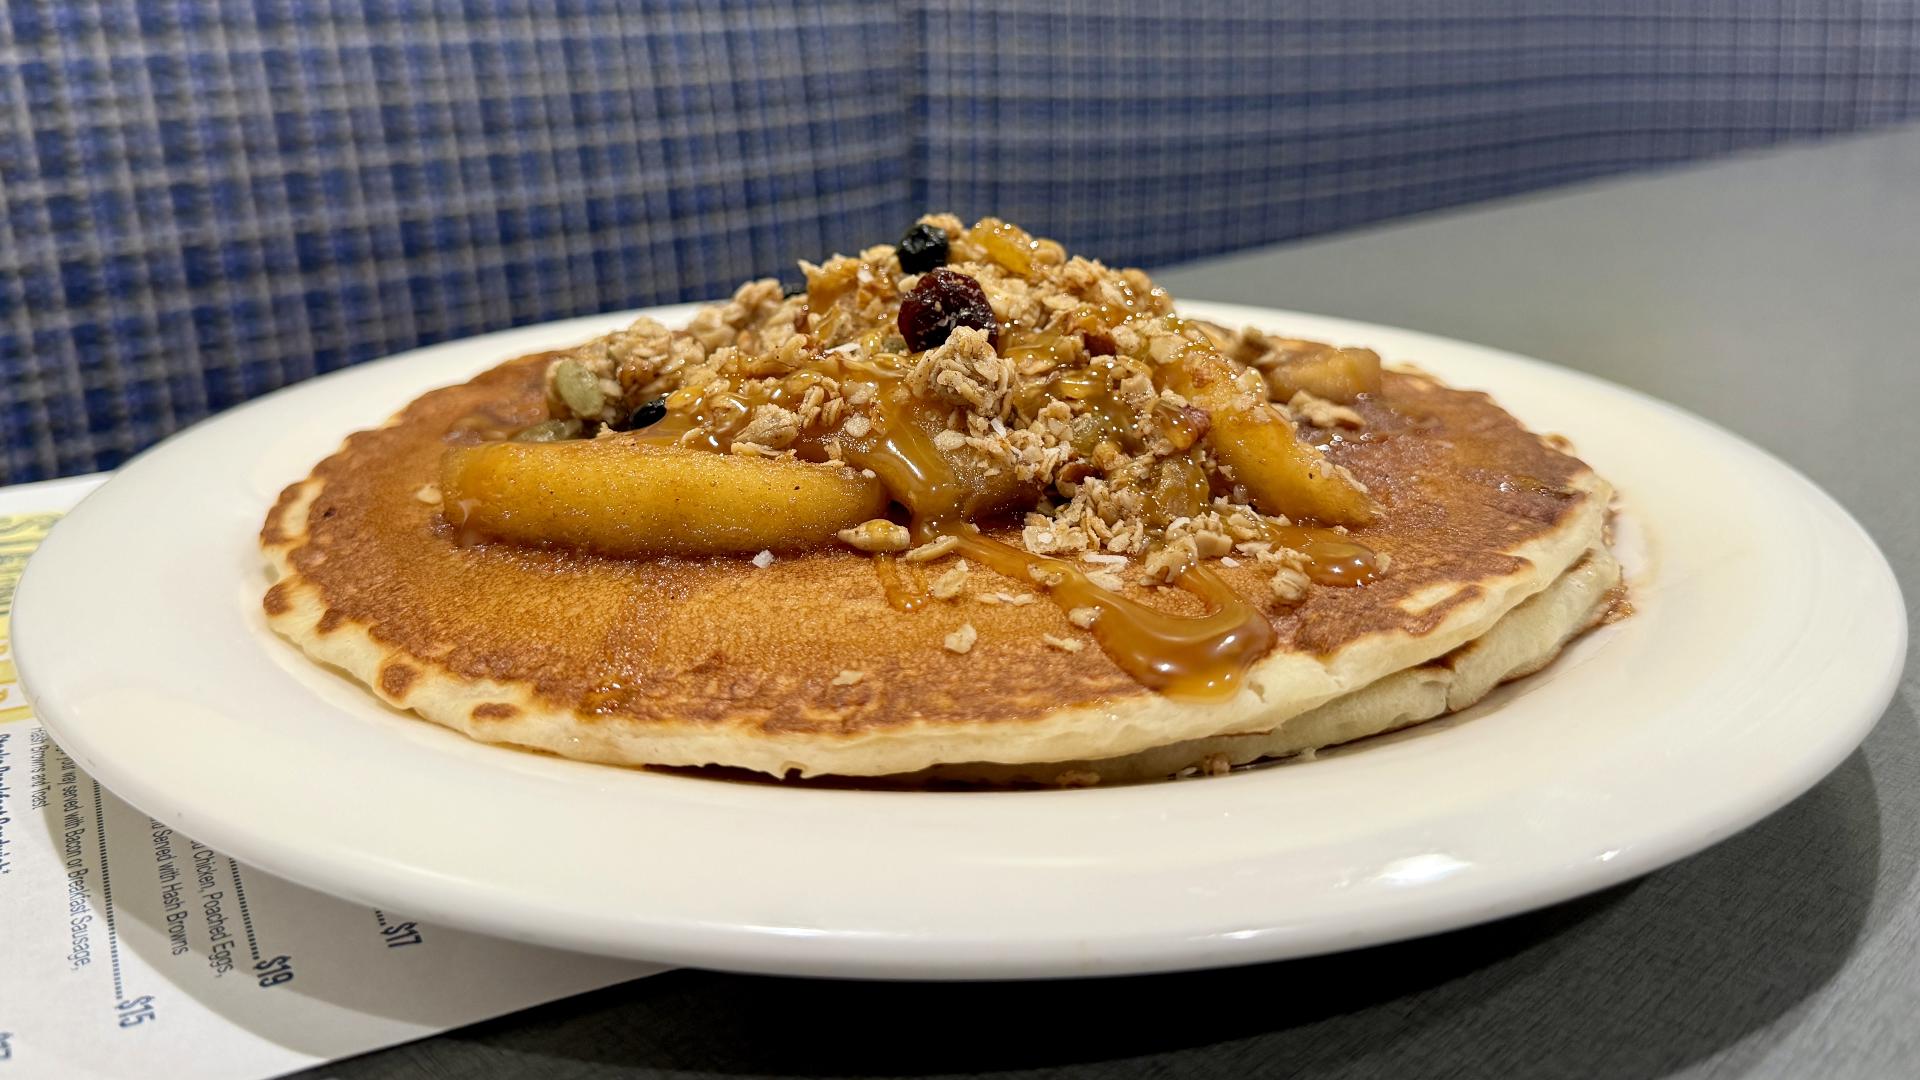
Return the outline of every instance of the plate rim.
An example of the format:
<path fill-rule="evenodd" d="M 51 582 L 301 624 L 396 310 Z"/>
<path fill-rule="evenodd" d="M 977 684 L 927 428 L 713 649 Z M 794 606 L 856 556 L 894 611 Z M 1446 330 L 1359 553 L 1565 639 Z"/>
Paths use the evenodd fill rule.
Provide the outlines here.
<path fill-rule="evenodd" d="M 533 929 L 523 914 L 435 897 L 405 868 L 376 864 L 350 868 L 290 858 L 268 838 L 217 822 L 190 831 L 208 844 L 286 878 L 365 902 L 403 908 L 419 918 L 536 943 L 682 964 L 780 973 L 905 978 L 1043 976 L 1155 971 L 1258 962 L 1380 943 L 1472 924 L 1569 899 L 1643 874 L 1712 845 L 1758 821 L 1808 790 L 1853 751 L 1885 710 L 1904 666 L 1907 626 L 1898 581 L 1870 535 L 1841 505 L 1787 462 L 1687 410 L 1593 375 L 1477 344 L 1395 327 L 1278 309 L 1192 302 L 1179 306 L 1195 314 L 1272 326 L 1304 321 L 1354 334 L 1357 342 L 1376 332 L 1422 347 L 1464 350 L 1505 363 L 1518 363 L 1610 394 L 1727 445 L 1781 478 L 1811 505 L 1843 524 L 1835 539 L 1871 554 L 1892 631 L 1876 677 L 1855 687 L 1844 735 L 1819 743 L 1818 752 L 1797 754 L 1771 786 L 1719 807 L 1720 814 L 1604 861 L 1587 860 L 1522 894 L 1474 897 L 1331 934 L 1285 926 L 1195 936 L 1145 930 L 1131 940 L 1108 934 L 1093 953 L 1021 940 L 1015 953 L 1006 951 L 1009 938 L 971 940 L 914 938 L 829 930 L 800 935 L 774 927 L 688 926 L 684 918 L 656 924 L 629 922 L 621 939 Z M 541 346 L 524 344 L 616 325 L 640 312 L 625 312 L 539 324 L 412 350 L 281 389 L 179 433 L 137 456 L 57 524 L 42 549 L 58 543 L 73 521 L 85 522 L 122 478 L 141 476 L 155 457 L 278 408 L 321 385 L 338 388 L 358 379 L 373 381 L 405 364 L 472 353 L 477 371 L 482 349 L 498 359 Z M 43 723 L 89 772 L 137 806 L 162 806 L 174 800 L 68 724 L 60 694 L 36 683 L 43 664 L 28 632 L 40 620 L 42 588 L 31 559 L 16 596 L 15 653 L 24 687 Z M 643 310 L 667 319 L 686 314 L 695 304 Z M 387 413 L 400 403 L 380 402 Z"/>

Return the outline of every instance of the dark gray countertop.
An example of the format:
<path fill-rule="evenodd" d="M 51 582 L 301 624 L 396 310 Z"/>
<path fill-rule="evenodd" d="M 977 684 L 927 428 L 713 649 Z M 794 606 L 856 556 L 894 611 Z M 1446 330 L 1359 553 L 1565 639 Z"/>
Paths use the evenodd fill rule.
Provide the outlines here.
<path fill-rule="evenodd" d="M 1811 792 L 1743 835 L 1639 882 L 1538 913 L 1435 938 L 1345 955 L 1227 971 L 1072 983 L 952 986 L 818 982 L 677 971 L 314 1071 L 313 1076 L 574 1078 L 625 1075 L 971 1075 L 1424 1077 L 1911 1076 L 1920 1072 L 1920 724 L 1920 664 L 1910 663 L 1893 704 L 1863 747 Z M 1209 261 L 1156 275 L 1175 295 L 1323 312 L 1456 336 L 1594 372 L 1693 409 L 1789 460 L 1848 506 L 1888 553 L 1913 610 L 1920 593 L 1920 386 L 1920 128 L 1554 192 L 1339 237 Z"/>

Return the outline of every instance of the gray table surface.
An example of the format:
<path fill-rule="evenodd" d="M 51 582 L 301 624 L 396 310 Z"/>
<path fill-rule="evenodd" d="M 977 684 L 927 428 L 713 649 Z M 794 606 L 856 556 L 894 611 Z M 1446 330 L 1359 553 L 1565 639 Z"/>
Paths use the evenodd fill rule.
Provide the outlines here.
<path fill-rule="evenodd" d="M 1813 791 L 1733 840 L 1626 887 L 1496 924 L 1365 952 L 1218 972 L 1066 983 L 940 986 L 806 981 L 681 971 L 651 978 L 314 1071 L 340 1077 L 844 1075 L 1471 1077 L 1475 1076 L 1920 1076 L 1920 664 L 1910 663 L 1893 704 L 1864 745 Z M 1693 409 L 1790 461 L 1845 504 L 1877 539 L 1901 578 L 1911 619 L 1920 588 L 1920 208 L 1920 129 L 1909 129 L 1553 192 L 1183 267 L 1156 276 L 1177 295 L 1323 312 L 1457 336 L 1593 372 Z"/>

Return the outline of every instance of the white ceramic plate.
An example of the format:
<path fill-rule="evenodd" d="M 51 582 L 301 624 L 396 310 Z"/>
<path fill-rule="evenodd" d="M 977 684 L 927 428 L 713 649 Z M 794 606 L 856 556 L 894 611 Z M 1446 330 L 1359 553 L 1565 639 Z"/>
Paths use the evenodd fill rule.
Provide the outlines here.
<path fill-rule="evenodd" d="M 1413 361 L 1460 386 L 1485 388 L 1535 429 L 1563 433 L 1622 493 L 1636 616 L 1584 639 L 1547 672 L 1499 692 L 1461 719 L 1317 760 L 1196 782 L 1055 792 L 923 794 L 784 789 L 593 766 L 485 746 L 383 706 L 352 682 L 316 667 L 265 628 L 258 600 L 268 580 L 254 537 L 269 503 L 350 431 L 376 424 L 415 395 L 521 353 L 580 340 L 629 316 L 579 320 L 438 346 L 315 380 L 224 414 L 137 458 L 61 523 L 29 566 L 13 618 L 20 671 L 44 721 L 85 769 L 144 811 L 257 866 L 323 890 L 455 926 L 584 951 L 719 968 L 870 977 L 1058 976 L 1201 967 L 1311 954 L 1425 934 L 1549 904 L 1642 874 L 1731 835 L 1803 792 L 1856 747 L 1891 697 L 1906 630 L 1896 581 L 1871 541 L 1837 504 L 1776 459 L 1686 413 L 1615 386 L 1527 359 L 1411 332 L 1305 315 L 1193 304 L 1193 313 L 1377 348 L 1391 361 Z"/>

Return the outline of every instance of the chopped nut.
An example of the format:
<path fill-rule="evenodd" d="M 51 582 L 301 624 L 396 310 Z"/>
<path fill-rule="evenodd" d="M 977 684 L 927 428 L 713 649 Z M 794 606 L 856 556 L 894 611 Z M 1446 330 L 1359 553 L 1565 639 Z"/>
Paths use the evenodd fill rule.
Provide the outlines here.
<path fill-rule="evenodd" d="M 1096 571 L 1087 573 L 1087 579 L 1098 587 L 1111 591 L 1123 591 L 1126 584 L 1119 574 L 1109 571 Z"/>
<path fill-rule="evenodd" d="M 1276 571 L 1270 582 L 1270 588 L 1276 599 L 1289 604 L 1296 603 L 1305 598 L 1309 590 L 1310 580 L 1304 571 L 1294 566 L 1281 566 Z"/>
<path fill-rule="evenodd" d="M 960 546 L 959 536 L 948 534 L 926 544 L 914 548 L 906 552 L 903 558 L 910 562 L 923 562 L 930 561 L 943 557 Z"/>
<path fill-rule="evenodd" d="M 1048 634 L 1043 634 L 1042 638 L 1045 644 L 1054 648 L 1071 653 L 1080 652 L 1084 647 L 1084 642 L 1074 639 L 1063 638 Z"/>
<path fill-rule="evenodd" d="M 431 505 L 439 503 L 443 501 L 442 491 L 436 483 L 426 483 L 416 490 L 414 497 L 420 502 Z"/>
<path fill-rule="evenodd" d="M 1304 566 L 1306 559 L 1303 553 L 1290 548 L 1261 545 L 1258 550 L 1253 552 L 1256 562 L 1263 565 L 1287 565 Z"/>
<path fill-rule="evenodd" d="M 911 534 L 907 528 L 890 521 L 876 518 L 847 529 L 840 530 L 837 535 L 840 540 L 859 550 L 872 553 L 896 552 L 905 550 L 911 546 Z"/>
<path fill-rule="evenodd" d="M 1058 586 L 1064 579 L 1064 574 L 1058 568 L 1036 564 L 1027 566 L 1029 577 L 1036 583 L 1045 588 L 1052 588 Z"/>
<path fill-rule="evenodd" d="M 944 600 L 952 599 L 958 596 L 963 589 L 969 572 L 968 563 L 963 559 L 932 582 L 928 590 L 934 598 Z"/>
<path fill-rule="evenodd" d="M 1093 606 L 1074 607 L 1068 611 L 1067 618 L 1074 625 L 1083 629 L 1090 629 L 1100 617 L 1101 609 Z"/>
<path fill-rule="evenodd" d="M 765 569 L 771 566 L 775 560 L 775 555 L 769 550 L 762 550 L 753 557 L 751 561 L 754 566 L 761 569 Z"/>
<path fill-rule="evenodd" d="M 967 654 L 973 648 L 978 636 L 976 629 L 969 623 L 963 623 L 959 628 L 944 637 L 944 647 L 949 651 L 959 654 Z"/>
<path fill-rule="evenodd" d="M 847 418 L 842 427 L 842 431 L 848 436 L 855 438 L 860 438 L 869 434 L 872 429 L 871 421 L 866 415 L 856 414 Z"/>
<path fill-rule="evenodd" d="M 1302 389 L 1295 393 L 1287 403 L 1287 410 L 1316 427 L 1326 429 L 1338 427 L 1359 428 L 1365 424 L 1361 415 L 1351 408 L 1316 396 Z"/>
<path fill-rule="evenodd" d="M 1197 562 L 1199 557 L 1195 540 L 1190 534 L 1166 544 L 1148 555 L 1143 566 L 1143 579 L 1150 584 L 1168 584 L 1176 580 L 1185 569 Z"/>
<path fill-rule="evenodd" d="M 866 672 L 849 669 L 842 669 L 830 682 L 830 686 L 841 687 L 856 685 L 863 680 Z"/>
<path fill-rule="evenodd" d="M 1203 559 L 1218 558 L 1227 554 L 1232 550 L 1232 539 L 1226 533 L 1214 531 L 1204 531 L 1192 534 L 1198 556 Z"/>

